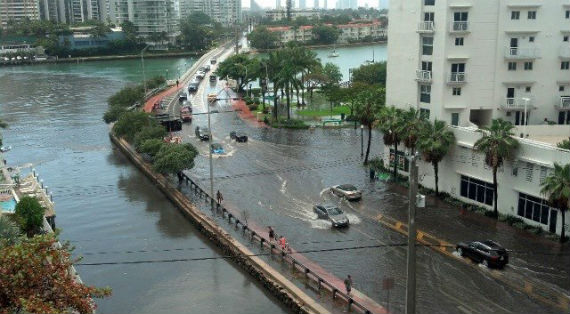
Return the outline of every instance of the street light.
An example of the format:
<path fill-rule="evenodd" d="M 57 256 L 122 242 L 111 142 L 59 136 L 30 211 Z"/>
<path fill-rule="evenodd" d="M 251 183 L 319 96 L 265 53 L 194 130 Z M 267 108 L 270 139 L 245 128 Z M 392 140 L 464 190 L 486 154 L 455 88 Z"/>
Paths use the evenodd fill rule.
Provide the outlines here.
<path fill-rule="evenodd" d="M 141 59 L 143 75 L 143 81 L 145 96 L 146 97 L 147 90 L 146 79 L 144 63 L 144 53 L 150 46 L 151 45 L 146 45 L 141 51 Z"/>
<path fill-rule="evenodd" d="M 363 135 L 364 125 L 361 124 L 360 128 L 361 130 L 361 158 L 362 158 L 364 154 L 363 149 Z"/>

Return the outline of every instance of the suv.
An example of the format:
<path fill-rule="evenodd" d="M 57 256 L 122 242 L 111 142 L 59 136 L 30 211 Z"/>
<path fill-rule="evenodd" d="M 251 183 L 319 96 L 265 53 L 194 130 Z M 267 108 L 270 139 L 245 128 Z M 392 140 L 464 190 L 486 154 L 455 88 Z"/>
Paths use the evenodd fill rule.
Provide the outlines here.
<path fill-rule="evenodd" d="M 491 240 L 482 241 L 462 242 L 457 244 L 456 250 L 460 256 L 468 257 L 475 262 L 483 264 L 484 266 L 502 268 L 508 263 L 508 253 L 501 245 Z"/>
<path fill-rule="evenodd" d="M 238 131 L 234 131 L 230 132 L 230 138 L 235 140 L 237 142 L 246 142 L 248 141 L 248 137 L 244 132 Z"/>
<path fill-rule="evenodd" d="M 337 228 L 342 227 L 346 227 L 349 225 L 349 221 L 347 217 L 344 212 L 337 207 L 333 205 L 323 204 L 318 204 L 313 207 L 314 212 L 316 213 L 319 219 L 325 219 L 331 221 L 333 227 Z"/>
<path fill-rule="evenodd" d="M 215 74 L 211 74 L 209 78 L 209 81 L 212 82 L 216 82 L 217 78 Z"/>
<path fill-rule="evenodd" d="M 209 141 L 210 137 L 210 132 L 208 128 L 203 128 L 205 127 L 200 128 L 198 125 L 195 130 L 196 137 L 197 137 L 202 141 Z"/>
<path fill-rule="evenodd" d="M 191 93 L 196 92 L 198 88 L 199 84 L 194 82 L 193 82 L 188 85 L 188 92 Z"/>

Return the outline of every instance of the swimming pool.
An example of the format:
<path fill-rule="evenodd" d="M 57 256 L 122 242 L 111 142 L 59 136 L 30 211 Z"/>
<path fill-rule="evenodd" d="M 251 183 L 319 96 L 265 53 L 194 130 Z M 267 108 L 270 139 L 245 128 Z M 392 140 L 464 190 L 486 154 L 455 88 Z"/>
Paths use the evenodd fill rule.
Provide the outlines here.
<path fill-rule="evenodd" d="M 0 202 L 0 204 L 2 212 L 7 213 L 14 213 L 16 205 L 16 201 L 13 199 L 9 199 L 11 200 Z"/>

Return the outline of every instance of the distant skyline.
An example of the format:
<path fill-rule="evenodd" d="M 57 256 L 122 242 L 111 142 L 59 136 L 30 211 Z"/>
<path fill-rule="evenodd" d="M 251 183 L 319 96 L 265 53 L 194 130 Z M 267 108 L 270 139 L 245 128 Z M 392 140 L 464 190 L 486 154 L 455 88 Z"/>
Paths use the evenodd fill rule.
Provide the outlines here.
<path fill-rule="evenodd" d="M 388 4 L 389 0 L 359 0 L 358 1 L 359 8 L 368 5 L 368 7 L 377 8 L 380 1 L 381 8 L 388 8 Z M 275 8 L 275 0 L 255 0 L 262 8 Z M 336 8 L 336 0 L 327 0 L 329 8 L 330 9 Z M 242 0 L 242 7 L 249 8 L 250 6 L 250 0 Z M 313 1 L 306 1 L 306 8 L 313 8 Z M 321 8 L 324 4 L 324 0 L 319 0 L 320 6 Z M 282 0 L 283 4 L 282 3 L 283 8 L 285 4 L 285 0 Z M 295 1 L 296 5 L 294 6 L 297 7 L 298 0 Z"/>

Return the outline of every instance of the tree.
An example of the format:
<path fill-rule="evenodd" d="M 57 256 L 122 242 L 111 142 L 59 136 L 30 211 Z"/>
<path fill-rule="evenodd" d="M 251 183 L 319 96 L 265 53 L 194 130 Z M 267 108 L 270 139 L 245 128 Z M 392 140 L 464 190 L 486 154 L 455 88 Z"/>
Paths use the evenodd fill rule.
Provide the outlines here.
<path fill-rule="evenodd" d="M 154 160 L 153 167 L 157 172 L 165 174 L 174 174 L 186 169 L 190 169 L 194 167 L 194 159 L 198 153 L 196 149 L 190 144 L 165 144 L 160 149 L 156 155 Z"/>
<path fill-rule="evenodd" d="M 485 127 L 477 130 L 484 135 L 474 143 L 474 150 L 485 154 L 485 163 L 492 168 L 494 195 L 494 203 L 493 205 L 495 217 L 498 217 L 498 211 L 497 207 L 498 193 L 497 172 L 498 168 L 502 166 L 505 159 L 511 159 L 519 145 L 518 141 L 513 137 L 514 133 L 512 131 L 514 127 L 510 122 L 499 119 L 493 119 L 490 127 Z"/>
<path fill-rule="evenodd" d="M 402 111 L 392 106 L 384 108 L 380 114 L 380 129 L 383 134 L 383 141 L 385 145 L 390 146 L 394 145 L 394 154 L 393 167 L 394 165 L 393 176 L 394 180 L 398 179 L 397 174 L 398 160 L 397 149 L 402 137 L 401 133 L 402 115 Z"/>
<path fill-rule="evenodd" d="M 133 22 L 127 20 L 122 23 L 121 22 L 121 27 L 126 36 L 127 40 L 134 41 L 138 40 L 137 39 L 137 29 Z"/>
<path fill-rule="evenodd" d="M 43 222 L 45 209 L 39 202 L 35 197 L 23 196 L 17 204 L 15 209 L 15 213 L 20 225 L 22 230 L 30 237 L 40 232 L 43 225 Z"/>
<path fill-rule="evenodd" d="M 105 24 L 101 22 L 98 22 L 89 30 L 89 34 L 94 38 L 105 38 L 107 33 L 111 32 L 111 31 L 110 27 Z"/>
<path fill-rule="evenodd" d="M 134 144 L 137 151 L 141 151 L 140 150 L 142 146 L 147 140 L 154 139 L 162 140 L 167 133 L 165 127 L 157 123 L 156 124 L 152 124 L 144 128 L 137 133 L 134 138 Z"/>
<path fill-rule="evenodd" d="M 316 43 L 323 44 L 331 44 L 335 43 L 340 35 L 340 31 L 336 28 L 334 27 L 321 24 L 318 25 L 313 27 L 312 32 L 315 37 L 315 39 Z"/>
<path fill-rule="evenodd" d="M 326 78 L 326 84 L 335 84 L 333 85 L 339 84 L 339 83 L 342 79 L 342 74 L 339 67 L 335 64 L 330 62 L 327 62 L 323 68 L 322 73 Z"/>
<path fill-rule="evenodd" d="M 101 298 L 110 295 L 110 289 L 103 289 L 87 286 L 76 280 L 74 274 L 70 271 L 72 264 L 69 243 L 61 246 L 56 244 L 57 240 L 53 234 L 39 235 L 14 245 L 0 248 L 0 299 L 0 312 L 5 313 L 62 313 L 66 312 L 93 313 L 96 306 L 92 298 Z"/>
<path fill-rule="evenodd" d="M 147 139 L 147 140 L 143 142 L 139 149 L 139 152 L 147 154 L 153 157 L 159 152 L 163 145 L 168 145 L 163 140 L 159 139 Z"/>
<path fill-rule="evenodd" d="M 568 210 L 570 206 L 570 164 L 562 165 L 554 162 L 554 172 L 548 175 L 541 184 L 541 193 L 547 196 L 551 206 L 557 207 L 560 211 L 562 219 L 561 224 L 562 226 L 560 240 L 561 243 L 565 242 L 565 214 Z"/>
<path fill-rule="evenodd" d="M 556 147 L 560 148 L 570 150 L 570 138 L 565 140 L 564 140 L 556 145 L 558 146 Z"/>
<path fill-rule="evenodd" d="M 150 117 L 147 113 L 141 112 L 125 112 L 118 120 L 113 127 L 112 131 L 116 136 L 125 138 L 127 141 L 131 142 L 139 131 L 146 127 L 156 124 L 156 121 Z"/>
<path fill-rule="evenodd" d="M 268 31 L 264 25 L 259 27 L 255 28 L 252 32 L 247 35 L 247 39 L 249 40 L 252 47 L 258 49 L 270 49 L 275 48 L 276 44 L 279 40 L 279 38 L 277 34 L 273 32 Z"/>
<path fill-rule="evenodd" d="M 213 38 L 211 27 L 208 26 L 204 23 L 200 23 L 203 19 L 202 12 L 190 15 L 187 19 L 181 21 L 180 26 L 181 36 L 180 34 L 179 40 L 183 45 L 187 47 L 191 47 L 195 50 L 201 50 L 207 47 L 209 43 Z M 209 16 L 208 19 L 209 22 Z"/>
<path fill-rule="evenodd" d="M 357 83 L 352 83 L 349 87 L 342 89 L 341 96 L 341 100 L 345 105 L 349 107 L 350 111 L 350 117 L 354 117 L 355 102 L 358 96 L 362 91 L 363 91 L 370 87 L 366 84 L 359 82 L 355 82 Z M 357 123 L 356 125 L 357 120 L 353 118 L 355 122 L 354 126 L 355 130 L 357 127 Z"/>
<path fill-rule="evenodd" d="M 418 144 L 418 148 L 422 155 L 424 161 L 431 163 L 434 169 L 435 183 L 435 190 L 436 196 L 439 195 L 438 182 L 438 165 L 447 154 L 451 146 L 456 141 L 453 132 L 448 129 L 444 121 L 436 120 L 432 123 L 427 123 L 422 131 Z"/>
<path fill-rule="evenodd" d="M 226 59 L 218 65 L 218 69 L 216 71 L 218 76 L 223 78 L 227 76 L 238 81 L 238 91 L 243 91 L 244 86 L 253 81 L 258 77 L 260 69 L 260 62 L 256 59 L 250 59 L 247 54 L 240 53 L 232 56 Z"/>
<path fill-rule="evenodd" d="M 355 114 L 357 119 L 359 120 L 361 124 L 367 126 L 368 130 L 368 139 L 366 152 L 364 161 L 364 165 L 368 163 L 372 136 L 372 127 L 382 109 L 385 104 L 385 88 L 376 88 L 365 90 L 359 94 L 356 100 Z"/>
<path fill-rule="evenodd" d="M 378 62 L 373 64 L 363 65 L 353 71 L 351 81 L 364 83 L 372 85 L 377 84 L 386 85 L 386 62 Z"/>
<path fill-rule="evenodd" d="M 405 146 L 411 150 L 412 154 L 415 154 L 416 150 L 416 146 L 419 139 L 423 131 L 425 130 L 427 122 L 425 118 L 421 115 L 419 111 L 412 107 L 411 107 L 406 111 L 401 111 L 401 120 L 399 126 L 399 132 L 400 136 L 403 141 Z"/>
<path fill-rule="evenodd" d="M 19 243 L 21 238 L 21 233 L 19 228 L 17 224 L 5 215 L 0 216 L 0 249 L 6 246 L 10 246 Z"/>

